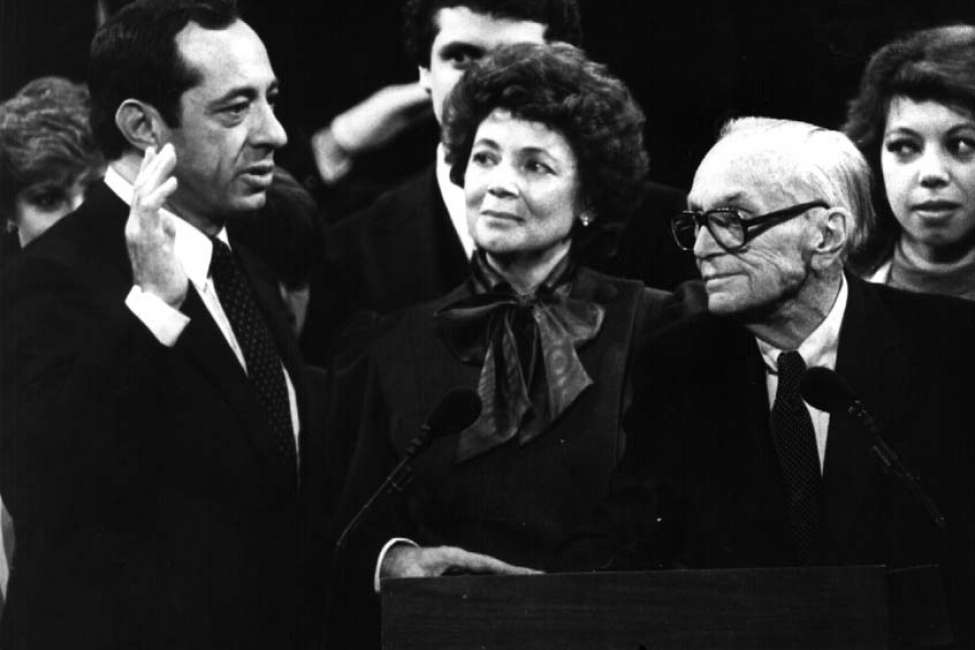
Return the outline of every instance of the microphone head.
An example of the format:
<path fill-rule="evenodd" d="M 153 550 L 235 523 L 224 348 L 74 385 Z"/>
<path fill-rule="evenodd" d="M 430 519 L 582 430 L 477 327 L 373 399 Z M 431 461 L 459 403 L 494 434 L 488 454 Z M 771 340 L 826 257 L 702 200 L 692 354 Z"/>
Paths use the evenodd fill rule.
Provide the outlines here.
<path fill-rule="evenodd" d="M 830 413 L 846 411 L 857 399 L 853 390 L 847 382 L 836 372 L 824 367 L 813 367 L 806 370 L 800 381 L 800 394 L 805 401 L 817 409 Z"/>
<path fill-rule="evenodd" d="M 474 422 L 480 414 L 482 403 L 475 390 L 463 388 L 453 388 L 445 395 L 427 418 L 426 427 L 434 436 L 444 436 L 456 433 L 464 429 Z"/>

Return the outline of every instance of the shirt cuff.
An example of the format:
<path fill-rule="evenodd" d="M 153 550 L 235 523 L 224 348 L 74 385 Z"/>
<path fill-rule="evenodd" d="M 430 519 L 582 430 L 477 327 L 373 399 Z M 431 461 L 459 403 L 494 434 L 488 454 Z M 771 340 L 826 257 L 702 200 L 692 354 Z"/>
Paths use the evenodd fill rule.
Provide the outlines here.
<path fill-rule="evenodd" d="M 169 305 L 156 295 L 145 292 L 137 285 L 133 285 L 124 302 L 128 308 L 152 333 L 161 344 L 167 347 L 173 347 L 190 320 L 185 314 Z"/>
<path fill-rule="evenodd" d="M 374 580 L 373 584 L 375 593 L 380 593 L 381 587 L 381 568 L 386 555 L 389 550 L 396 545 L 401 544 L 407 544 L 419 549 L 419 544 L 407 538 L 396 537 L 389 540 L 383 547 L 379 553 L 374 573 Z"/>

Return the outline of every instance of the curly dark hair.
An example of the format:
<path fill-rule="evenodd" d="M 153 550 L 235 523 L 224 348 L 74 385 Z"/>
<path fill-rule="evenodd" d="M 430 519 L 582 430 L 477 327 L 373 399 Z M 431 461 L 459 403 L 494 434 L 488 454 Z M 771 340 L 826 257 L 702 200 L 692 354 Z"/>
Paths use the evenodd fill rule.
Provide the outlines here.
<path fill-rule="evenodd" d="M 441 8 L 464 7 L 475 13 L 486 14 L 496 18 L 537 22 L 546 26 L 546 41 L 562 41 L 577 45 L 581 44 L 582 35 L 579 6 L 576 0 L 407 0 L 403 7 L 404 45 L 410 57 L 421 67 L 429 67 L 432 45 L 439 30 L 436 20 L 436 14 Z"/>
<path fill-rule="evenodd" d="M 14 205 L 18 195 L 29 188 L 40 193 L 38 200 L 56 199 L 79 178 L 100 175 L 104 161 L 94 141 L 89 124 L 89 96 L 85 86 L 57 77 L 43 77 L 30 82 L 13 97 L 0 105 L 0 215 L 9 220 L 14 212 Z"/>
<path fill-rule="evenodd" d="M 888 258 L 900 233 L 900 226 L 893 214 L 886 196 L 880 160 L 882 141 L 891 100 L 899 95 L 917 101 L 936 101 L 968 115 L 975 115 L 975 26 L 956 24 L 917 31 L 883 46 L 872 55 L 861 78 L 858 95 L 849 103 L 844 131 L 863 153 L 874 173 L 874 203 L 877 213 L 876 227 L 869 233 L 860 254 L 850 259 L 852 264 L 861 273 L 871 273 Z"/>
<path fill-rule="evenodd" d="M 175 36 L 191 21 L 207 29 L 224 29 L 239 19 L 235 0 L 139 0 L 124 7 L 99 28 L 91 44 L 88 72 L 88 83 L 92 98 L 91 122 L 93 131 L 102 150 L 110 160 L 119 157 L 129 145 L 115 124 L 115 113 L 125 99 L 134 98 L 146 102 L 156 108 L 169 126 L 176 127 L 180 122 L 180 98 L 185 91 L 200 81 L 200 72 L 189 67 L 178 53 Z"/>
<path fill-rule="evenodd" d="M 483 120 L 495 109 L 505 109 L 517 118 L 541 123 L 563 135 L 576 156 L 583 204 L 592 211 L 602 230 L 618 230 L 643 198 L 649 160 L 643 145 L 644 114 L 623 82 L 610 74 L 604 65 L 590 61 L 580 49 L 566 43 L 544 44 L 523 43 L 501 47 L 470 69 L 457 84 L 446 101 L 442 137 L 453 183 L 462 186 L 476 131 Z M 588 242 L 579 240 L 597 229 L 575 227 L 572 238 L 580 245 Z"/>

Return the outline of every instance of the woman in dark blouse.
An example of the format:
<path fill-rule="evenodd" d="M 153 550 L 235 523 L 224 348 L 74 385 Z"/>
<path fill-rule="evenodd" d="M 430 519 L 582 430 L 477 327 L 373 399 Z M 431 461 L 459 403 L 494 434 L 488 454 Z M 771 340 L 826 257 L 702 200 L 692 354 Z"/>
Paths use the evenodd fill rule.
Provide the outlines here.
<path fill-rule="evenodd" d="M 358 437 L 340 507 L 339 528 L 344 527 L 401 456 L 426 419 L 453 387 L 475 390 L 482 404 L 478 415 L 457 433 L 436 437 L 413 463 L 413 480 L 403 492 L 385 496 L 341 541 L 337 551 L 336 602 L 355 609 L 353 592 L 378 590 L 380 578 L 464 572 L 519 572 L 521 567 L 546 568 L 556 560 L 558 549 L 608 490 L 609 478 L 627 444 L 620 417 L 629 399 L 629 362 L 646 333 L 679 317 L 685 308 L 675 297 L 635 282 L 602 275 L 575 263 L 578 253 L 626 218 L 640 196 L 648 164 L 642 141 L 643 115 L 623 84 L 573 46 L 521 44 L 502 48 L 468 71 L 447 100 L 442 137 L 453 182 L 465 189 L 469 230 L 476 244 L 469 280 L 441 299 L 409 309 L 373 344 L 358 374 L 362 402 L 355 408 Z M 364 622 L 341 607 L 332 620 Z"/>

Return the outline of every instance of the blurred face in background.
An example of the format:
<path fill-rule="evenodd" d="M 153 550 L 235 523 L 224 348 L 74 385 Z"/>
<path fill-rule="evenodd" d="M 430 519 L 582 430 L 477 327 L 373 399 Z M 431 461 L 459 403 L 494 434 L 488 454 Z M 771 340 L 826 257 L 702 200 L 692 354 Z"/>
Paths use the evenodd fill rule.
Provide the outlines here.
<path fill-rule="evenodd" d="M 975 255 L 975 122 L 971 113 L 964 113 L 937 101 L 915 101 L 907 97 L 897 96 L 891 101 L 880 155 L 885 189 L 893 213 L 902 228 L 901 242 L 911 250 L 930 262 L 948 262 Z"/>
<path fill-rule="evenodd" d="M 467 68 L 492 50 L 502 45 L 525 42 L 543 43 L 546 26 L 537 22 L 493 17 L 489 14 L 477 13 L 463 6 L 440 8 L 434 19 L 439 29 L 432 44 L 429 67 L 419 67 L 419 83 L 430 95 L 437 121 L 442 123 L 443 101 Z"/>
<path fill-rule="evenodd" d="M 100 176 L 103 170 L 99 169 L 75 179 L 66 185 L 53 181 L 37 183 L 27 187 L 16 195 L 13 209 L 12 222 L 16 228 L 21 246 L 24 246 L 39 236 L 59 220 L 79 207 L 84 200 L 89 185 Z"/>

